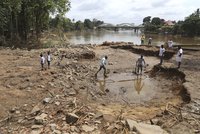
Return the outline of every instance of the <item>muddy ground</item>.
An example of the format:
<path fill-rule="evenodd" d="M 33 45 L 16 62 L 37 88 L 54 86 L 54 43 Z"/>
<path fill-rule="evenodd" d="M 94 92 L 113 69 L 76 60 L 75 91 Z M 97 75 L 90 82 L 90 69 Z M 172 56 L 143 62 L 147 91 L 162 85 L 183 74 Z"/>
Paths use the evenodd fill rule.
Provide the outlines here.
<path fill-rule="evenodd" d="M 184 51 L 184 59 L 180 69 L 176 70 L 175 54 L 175 50 L 167 50 L 163 66 L 156 65 L 159 63 L 158 52 L 158 48 L 154 47 L 140 46 L 134 46 L 133 44 L 119 43 L 105 43 L 100 46 L 72 46 L 65 48 L 57 48 L 33 50 L 29 51 L 16 49 L 15 50 L 5 49 L 0 50 L 0 109 L 0 133 L 22 134 L 59 133 L 67 134 L 84 133 L 144 133 L 145 125 L 149 125 L 154 130 L 158 125 L 160 129 L 155 132 L 174 133 L 199 133 L 200 124 L 200 99 L 199 101 L 200 89 L 199 71 L 200 69 L 200 55 L 199 51 Z M 45 53 L 50 50 L 53 58 L 51 68 L 41 72 L 39 56 L 41 52 Z M 98 75 L 97 78 L 93 77 L 98 69 L 100 60 L 104 54 L 108 56 L 107 72 L 108 77 L 104 79 L 102 70 Z M 135 75 L 135 65 L 136 61 L 140 56 L 142 53 L 147 64 L 142 75 Z M 139 129 L 134 125 L 134 130 L 131 126 L 130 120 L 145 123 Z"/>

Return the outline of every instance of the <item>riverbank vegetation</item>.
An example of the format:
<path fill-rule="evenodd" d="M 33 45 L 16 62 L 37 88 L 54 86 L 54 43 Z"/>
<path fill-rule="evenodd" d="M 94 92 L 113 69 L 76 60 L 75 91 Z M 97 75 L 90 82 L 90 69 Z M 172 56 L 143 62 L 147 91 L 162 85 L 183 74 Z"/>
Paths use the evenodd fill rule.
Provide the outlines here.
<path fill-rule="evenodd" d="M 32 0 L 1 0 L 0 3 L 0 45 L 4 45 L 9 43 L 9 42 L 17 44 L 17 42 L 24 44 L 26 44 L 29 39 L 33 39 L 34 38 L 37 40 L 40 36 L 43 31 L 49 29 L 49 26 L 50 16 L 57 15 L 63 16 L 70 8 L 70 4 L 69 0 L 36 0 L 38 1 Z"/>
<path fill-rule="evenodd" d="M 158 17 L 155 17 L 151 19 L 151 16 L 148 16 L 143 19 L 143 23 L 145 27 L 145 32 L 148 33 L 158 33 L 179 35 L 188 36 L 192 36 L 190 37 L 196 36 L 200 36 L 200 12 L 198 8 L 196 11 L 187 17 L 186 17 L 184 21 L 177 21 L 179 22 L 173 21 L 165 21 L 165 20 Z"/>
<path fill-rule="evenodd" d="M 54 36 L 54 38 L 56 34 L 58 41 L 62 37 L 64 32 L 72 31 L 77 30 L 86 30 L 95 29 L 99 25 L 105 22 L 95 19 L 91 20 L 89 19 L 85 19 L 84 22 L 80 21 L 71 20 L 65 16 L 66 12 L 70 9 L 70 0 L 36 0 L 38 1 L 32 0 L 1 0 L 0 3 L 0 46 L 13 46 L 13 44 L 22 46 L 23 45 L 30 46 L 34 44 L 40 44 L 40 37 Z M 45 33 L 49 33 L 46 36 Z"/>
<path fill-rule="evenodd" d="M 74 19 L 72 20 L 68 18 L 61 16 L 57 15 L 55 18 L 51 18 L 50 21 L 50 28 L 62 29 L 64 32 L 75 31 L 90 30 L 94 29 L 98 26 L 104 23 L 105 22 L 95 19 L 91 20 L 89 19 L 85 19 L 84 22 L 80 21 L 81 20 L 75 21 Z"/>

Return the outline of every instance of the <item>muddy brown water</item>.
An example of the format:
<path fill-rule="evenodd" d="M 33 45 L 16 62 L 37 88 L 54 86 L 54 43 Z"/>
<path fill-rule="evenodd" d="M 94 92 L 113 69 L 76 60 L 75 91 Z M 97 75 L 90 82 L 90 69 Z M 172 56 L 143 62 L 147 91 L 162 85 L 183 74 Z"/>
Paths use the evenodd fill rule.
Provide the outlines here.
<path fill-rule="evenodd" d="M 101 30 L 93 30 L 95 31 L 76 32 L 67 33 L 67 37 L 68 37 L 70 43 L 75 44 L 101 44 L 106 41 L 110 42 L 114 41 L 115 42 L 122 42 L 120 41 L 129 42 L 134 42 L 134 44 L 141 44 L 140 40 L 141 36 L 141 33 L 135 33 L 134 30 L 121 30 L 117 31 Z M 170 39 L 172 39 L 174 43 L 174 45 L 181 45 L 185 46 L 186 45 L 190 45 L 188 46 L 194 45 L 195 47 L 200 46 L 200 38 L 193 38 L 177 36 L 168 35 L 146 34 L 145 44 L 149 43 L 148 42 L 148 38 L 151 37 L 152 39 L 152 45 L 160 45 L 165 43 L 163 42 L 167 42 Z"/>
<path fill-rule="evenodd" d="M 158 82 L 152 78 L 149 78 L 148 75 L 138 75 L 130 73 L 121 73 L 117 74 L 113 74 L 108 77 L 109 78 L 104 78 L 100 76 L 98 78 L 98 85 L 100 92 L 104 93 L 105 94 L 113 101 L 118 102 L 125 101 L 129 103 L 142 103 L 148 101 L 149 101 L 154 98 L 157 92 L 159 92 L 159 87 L 158 89 L 157 84 Z"/>

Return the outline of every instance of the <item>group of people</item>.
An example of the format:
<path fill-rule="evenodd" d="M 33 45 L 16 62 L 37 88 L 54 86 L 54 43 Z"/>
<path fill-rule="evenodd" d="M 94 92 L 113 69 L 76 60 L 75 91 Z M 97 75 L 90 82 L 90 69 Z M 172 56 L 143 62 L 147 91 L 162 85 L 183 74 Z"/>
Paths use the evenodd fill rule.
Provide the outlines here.
<path fill-rule="evenodd" d="M 136 60 L 136 64 L 135 73 L 138 74 L 142 74 L 143 70 L 143 68 L 144 68 L 146 64 L 144 59 L 142 54 L 140 58 L 138 58 L 137 62 Z M 108 57 L 106 56 L 102 58 L 100 62 L 100 67 L 98 71 L 96 72 L 95 76 L 96 78 L 98 73 L 102 68 L 104 71 L 104 77 L 107 77 L 106 72 L 106 66 Z M 179 47 L 178 45 L 178 51 L 176 56 L 176 60 L 178 64 L 178 68 L 177 66 L 178 70 L 180 67 L 183 55 L 183 50 L 180 45 Z M 161 45 L 159 52 L 160 61 L 159 65 L 162 65 L 165 51 L 164 45 Z"/>
<path fill-rule="evenodd" d="M 47 59 L 48 70 L 49 68 L 50 70 L 50 66 L 51 58 L 50 51 L 48 51 L 47 54 L 46 58 L 45 57 L 41 52 L 40 57 L 41 69 L 44 70 L 45 68 L 46 60 Z"/>
<path fill-rule="evenodd" d="M 177 50 L 176 60 L 178 64 L 177 68 L 179 69 L 180 67 L 183 55 L 183 50 L 180 45 L 179 47 L 178 45 L 178 52 Z M 165 49 L 163 45 L 162 44 L 159 51 L 160 63 L 158 64 L 162 65 L 165 51 Z"/>
<path fill-rule="evenodd" d="M 142 34 L 141 39 L 141 45 L 144 45 L 145 41 L 145 36 L 146 35 Z M 150 36 L 148 39 L 148 45 L 151 45 L 152 41 L 152 38 Z"/>

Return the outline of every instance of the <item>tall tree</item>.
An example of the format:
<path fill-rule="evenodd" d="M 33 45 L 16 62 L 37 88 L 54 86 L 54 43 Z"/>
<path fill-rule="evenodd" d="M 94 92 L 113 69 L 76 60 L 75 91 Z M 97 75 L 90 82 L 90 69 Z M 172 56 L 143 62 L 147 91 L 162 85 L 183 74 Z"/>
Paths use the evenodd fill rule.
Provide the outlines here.
<path fill-rule="evenodd" d="M 148 16 L 143 19 L 143 24 L 150 23 L 151 19 L 151 16 Z"/>
<path fill-rule="evenodd" d="M 161 23 L 161 19 L 159 17 L 156 17 L 152 18 L 151 24 L 156 25 L 160 25 Z"/>

